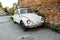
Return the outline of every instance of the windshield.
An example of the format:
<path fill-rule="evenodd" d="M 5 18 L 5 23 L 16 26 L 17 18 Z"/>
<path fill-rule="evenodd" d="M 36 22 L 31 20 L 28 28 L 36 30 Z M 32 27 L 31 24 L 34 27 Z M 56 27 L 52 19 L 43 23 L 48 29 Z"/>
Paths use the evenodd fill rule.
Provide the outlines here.
<path fill-rule="evenodd" d="M 30 13 L 31 13 L 33 12 L 29 9 L 22 9 L 20 10 L 21 14 Z"/>
<path fill-rule="evenodd" d="M 20 10 L 21 14 L 23 14 L 27 13 L 27 10 L 26 9 L 22 9 Z"/>

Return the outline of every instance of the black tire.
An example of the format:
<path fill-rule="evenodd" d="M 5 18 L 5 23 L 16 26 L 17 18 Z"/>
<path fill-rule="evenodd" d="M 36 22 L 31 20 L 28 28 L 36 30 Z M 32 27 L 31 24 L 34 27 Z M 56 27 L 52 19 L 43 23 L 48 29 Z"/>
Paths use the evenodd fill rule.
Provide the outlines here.
<path fill-rule="evenodd" d="M 25 25 L 23 21 L 20 21 L 20 25 L 22 26 L 23 30 L 23 31 L 27 31 L 27 27 Z"/>

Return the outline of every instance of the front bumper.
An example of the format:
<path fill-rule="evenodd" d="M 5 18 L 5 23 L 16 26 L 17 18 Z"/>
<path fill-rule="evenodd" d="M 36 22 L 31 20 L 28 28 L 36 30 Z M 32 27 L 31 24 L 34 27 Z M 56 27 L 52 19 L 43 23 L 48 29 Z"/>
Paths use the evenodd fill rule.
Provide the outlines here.
<path fill-rule="evenodd" d="M 25 26 L 28 28 L 32 28 L 42 25 L 44 23 L 39 23 L 39 24 L 27 25 Z"/>

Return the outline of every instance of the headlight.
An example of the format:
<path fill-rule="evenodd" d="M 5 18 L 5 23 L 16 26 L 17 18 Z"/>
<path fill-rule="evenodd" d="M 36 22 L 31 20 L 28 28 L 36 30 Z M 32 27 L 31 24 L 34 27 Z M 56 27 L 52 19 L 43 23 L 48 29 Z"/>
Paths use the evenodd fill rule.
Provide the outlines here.
<path fill-rule="evenodd" d="M 32 25 L 32 21 L 28 20 L 27 19 L 27 24 Z"/>
<path fill-rule="evenodd" d="M 41 21 L 44 21 L 44 18 L 41 18 Z"/>

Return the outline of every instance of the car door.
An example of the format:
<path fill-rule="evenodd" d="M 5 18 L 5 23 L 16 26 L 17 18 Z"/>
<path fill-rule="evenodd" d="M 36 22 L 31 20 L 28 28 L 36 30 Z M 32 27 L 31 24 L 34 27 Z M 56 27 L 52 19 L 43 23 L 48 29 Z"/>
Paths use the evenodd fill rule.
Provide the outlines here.
<path fill-rule="evenodd" d="M 17 9 L 14 14 L 14 21 L 17 21 L 15 22 L 20 23 L 20 19 L 19 12 Z"/>

